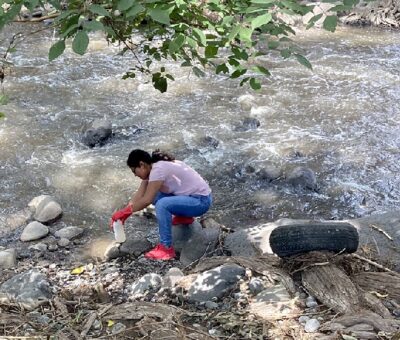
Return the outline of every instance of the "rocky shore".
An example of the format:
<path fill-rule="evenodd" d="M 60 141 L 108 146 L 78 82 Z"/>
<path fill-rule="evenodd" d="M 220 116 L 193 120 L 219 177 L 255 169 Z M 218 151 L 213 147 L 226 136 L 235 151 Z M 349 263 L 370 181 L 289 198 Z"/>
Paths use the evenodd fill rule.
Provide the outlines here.
<path fill-rule="evenodd" d="M 157 242 L 156 220 L 151 210 L 131 217 L 126 224 L 127 242 L 120 244 L 115 242 L 112 233 L 99 236 L 87 226 L 65 226 L 62 222 L 62 207 L 54 197 L 43 195 L 33 199 L 26 209 L 7 217 L 0 229 L 2 238 L 0 252 L 0 335 L 45 338 L 53 335 L 60 339 L 106 338 L 130 339 L 134 338 L 213 339 L 217 338 L 244 339 L 281 339 L 285 338 L 306 339 L 391 339 L 399 335 L 400 319 L 400 253 L 400 213 L 396 212 L 348 221 L 358 229 L 360 240 L 359 250 L 354 254 L 314 252 L 282 259 L 273 254 L 269 242 L 270 233 L 280 225 L 306 224 L 314 221 L 284 219 L 250 228 L 235 231 L 207 217 L 188 226 L 176 226 L 173 231 L 174 243 L 180 256 L 177 260 L 164 262 L 148 260 L 142 255 Z"/>

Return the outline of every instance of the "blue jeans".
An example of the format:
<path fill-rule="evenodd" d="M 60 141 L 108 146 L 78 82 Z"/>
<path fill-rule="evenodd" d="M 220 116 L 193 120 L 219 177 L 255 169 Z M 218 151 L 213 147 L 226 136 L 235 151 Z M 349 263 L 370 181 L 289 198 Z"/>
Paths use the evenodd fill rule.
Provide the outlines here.
<path fill-rule="evenodd" d="M 199 195 L 188 195 L 190 196 L 167 194 L 159 192 L 152 203 L 155 205 L 156 215 L 159 227 L 160 243 L 167 247 L 172 246 L 172 215 L 188 217 L 192 217 L 201 216 L 209 210 L 212 202 L 212 195 L 205 196 Z"/>

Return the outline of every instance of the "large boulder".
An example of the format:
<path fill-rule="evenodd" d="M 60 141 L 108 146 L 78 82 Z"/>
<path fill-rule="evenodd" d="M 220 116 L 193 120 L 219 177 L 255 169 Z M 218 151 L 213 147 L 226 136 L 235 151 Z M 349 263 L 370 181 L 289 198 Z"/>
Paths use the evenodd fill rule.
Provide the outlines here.
<path fill-rule="evenodd" d="M 49 301 L 52 296 L 50 286 L 45 276 L 36 270 L 31 270 L 17 275 L 5 282 L 0 287 L 0 304 L 9 305 L 17 305 L 28 310 L 32 310 Z"/>
<path fill-rule="evenodd" d="M 108 139 L 112 136 L 112 126 L 110 121 L 98 119 L 93 121 L 90 127 L 83 133 L 82 139 L 82 143 L 90 147 L 101 146 L 105 144 Z"/>
<path fill-rule="evenodd" d="M 239 265 L 233 264 L 226 264 L 204 272 L 198 275 L 189 288 L 187 297 L 190 302 L 203 302 L 210 301 L 215 298 L 219 299 L 236 287 L 236 285 L 241 278 L 245 275 L 245 269 Z"/>
<path fill-rule="evenodd" d="M 210 256 L 214 251 L 217 245 L 219 240 L 220 230 L 220 225 L 212 219 L 208 219 L 203 222 L 203 228 L 194 233 L 187 242 L 183 244 L 180 256 L 180 262 L 184 265 L 188 265 L 201 258 L 201 257 Z"/>

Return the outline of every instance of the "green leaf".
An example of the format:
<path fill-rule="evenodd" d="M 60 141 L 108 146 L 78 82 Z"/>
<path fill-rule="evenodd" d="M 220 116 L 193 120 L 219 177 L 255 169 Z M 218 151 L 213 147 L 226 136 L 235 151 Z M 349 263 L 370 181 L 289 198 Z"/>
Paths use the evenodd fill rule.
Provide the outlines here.
<path fill-rule="evenodd" d="M 104 30 L 104 26 L 101 22 L 94 20 L 90 20 L 92 21 L 87 21 L 84 23 L 84 27 L 88 30 L 91 31 L 95 31 Z"/>
<path fill-rule="evenodd" d="M 5 118 L 6 115 L 4 114 L 6 113 L 0 112 L 0 119 Z"/>
<path fill-rule="evenodd" d="M 167 80 L 165 77 L 161 77 L 157 75 L 156 77 L 153 73 L 153 84 L 154 88 L 158 90 L 162 93 L 166 92 L 168 87 Z"/>
<path fill-rule="evenodd" d="M 218 47 L 217 46 L 209 45 L 205 48 L 205 54 L 206 58 L 213 58 L 217 55 L 218 51 Z"/>
<path fill-rule="evenodd" d="M 326 17 L 323 23 L 323 28 L 329 31 L 333 32 L 336 30 L 337 22 L 337 16 L 331 15 Z"/>
<path fill-rule="evenodd" d="M 126 16 L 127 18 L 134 17 L 138 14 L 144 11 L 146 9 L 141 4 L 137 4 L 134 6 L 126 12 Z"/>
<path fill-rule="evenodd" d="M 251 21 L 251 25 L 253 30 L 259 27 L 268 23 L 272 20 L 272 15 L 269 13 L 265 13 L 267 14 L 261 15 L 257 17 Z"/>
<path fill-rule="evenodd" d="M 90 6 L 89 7 L 89 11 L 95 14 L 97 14 L 101 16 L 104 16 L 109 17 L 110 15 L 110 14 L 106 9 L 99 5 L 94 4 Z"/>
<path fill-rule="evenodd" d="M 323 13 L 321 13 L 319 14 L 314 16 L 308 21 L 306 29 L 309 29 L 314 26 L 317 21 L 323 16 Z"/>
<path fill-rule="evenodd" d="M 229 69 L 225 63 L 223 64 L 221 64 L 216 67 L 216 74 L 223 73 L 227 74 L 228 72 L 229 74 Z"/>
<path fill-rule="evenodd" d="M 65 42 L 64 40 L 60 40 L 51 46 L 48 57 L 49 57 L 49 61 L 51 61 L 55 59 L 61 55 L 64 52 L 65 48 Z"/>
<path fill-rule="evenodd" d="M 134 1 L 132 0 L 120 0 L 117 5 L 117 9 L 121 11 L 125 11 L 134 5 Z"/>
<path fill-rule="evenodd" d="M 253 90 L 257 90 L 261 89 L 261 84 L 259 80 L 255 78 L 250 78 L 250 85 Z"/>
<path fill-rule="evenodd" d="M 249 28 L 242 27 L 241 29 L 240 27 L 239 33 L 240 39 L 245 42 L 251 42 L 251 36 L 253 32 L 253 30 Z"/>
<path fill-rule="evenodd" d="M 270 76 L 271 75 L 269 71 L 269 70 L 262 66 L 256 66 L 251 69 L 254 70 L 256 72 L 261 74 Z"/>
<path fill-rule="evenodd" d="M 236 37 L 240 30 L 240 26 L 235 26 L 231 31 L 228 36 L 228 42 L 230 42 Z"/>
<path fill-rule="evenodd" d="M 185 41 L 185 37 L 184 35 L 180 33 L 170 42 L 169 46 L 169 50 L 171 54 L 172 54 L 178 51 L 183 45 Z"/>
<path fill-rule="evenodd" d="M 297 54 L 294 54 L 299 63 L 311 70 L 312 70 L 312 66 L 310 62 L 309 63 L 308 59 L 301 55 L 296 53 Z"/>
<path fill-rule="evenodd" d="M 260 4 L 262 5 L 272 3 L 276 1 L 274 0 L 252 0 L 251 3 L 256 4 Z"/>
<path fill-rule="evenodd" d="M 74 52 L 80 55 L 82 55 L 86 52 L 89 42 L 89 38 L 86 32 L 82 31 L 79 31 L 76 35 L 74 39 L 72 44 L 72 48 Z"/>
<path fill-rule="evenodd" d="M 4 95 L 0 95 L 0 105 L 6 105 L 9 101 L 9 100 L 8 96 L 3 94 Z"/>
<path fill-rule="evenodd" d="M 195 37 L 196 37 L 198 42 L 199 42 L 201 46 L 206 46 L 206 37 L 203 32 L 199 29 L 195 28 L 193 28 L 193 33 Z"/>
<path fill-rule="evenodd" d="M 153 9 L 149 9 L 148 13 L 153 20 L 166 25 L 170 25 L 170 20 L 169 13 L 167 10 L 159 9 L 161 8 L 157 8 Z"/>
<path fill-rule="evenodd" d="M 233 79 L 238 78 L 246 73 L 247 73 L 247 69 L 238 69 L 232 73 L 230 77 L 231 78 Z"/>

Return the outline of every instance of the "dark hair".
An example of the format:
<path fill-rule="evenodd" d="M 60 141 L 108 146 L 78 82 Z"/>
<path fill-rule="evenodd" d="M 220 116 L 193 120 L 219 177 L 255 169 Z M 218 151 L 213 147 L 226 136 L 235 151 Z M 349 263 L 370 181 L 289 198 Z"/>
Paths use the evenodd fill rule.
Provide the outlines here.
<path fill-rule="evenodd" d="M 163 152 L 158 149 L 154 150 L 151 155 L 147 152 L 143 150 L 139 149 L 134 149 L 136 150 L 131 151 L 128 157 L 127 164 L 129 167 L 134 168 L 139 166 L 141 161 L 147 164 L 157 163 L 156 162 L 161 160 L 164 161 L 173 161 L 175 160 L 174 156 L 170 155 L 169 153 Z"/>

